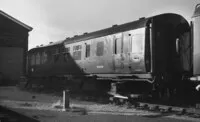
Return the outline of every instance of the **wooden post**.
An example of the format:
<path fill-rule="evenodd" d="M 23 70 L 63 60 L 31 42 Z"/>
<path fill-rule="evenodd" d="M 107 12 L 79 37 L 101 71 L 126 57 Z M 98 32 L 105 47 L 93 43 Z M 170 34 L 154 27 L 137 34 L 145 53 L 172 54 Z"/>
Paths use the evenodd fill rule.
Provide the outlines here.
<path fill-rule="evenodd" d="M 111 90 L 110 88 L 111 93 L 112 93 L 116 94 L 117 92 L 117 86 L 116 85 L 118 84 L 114 83 L 111 83 Z"/>
<path fill-rule="evenodd" d="M 70 107 L 69 103 L 70 105 L 70 99 L 69 90 L 64 90 L 63 93 L 63 111 L 67 111 L 65 110 L 70 108 Z"/>

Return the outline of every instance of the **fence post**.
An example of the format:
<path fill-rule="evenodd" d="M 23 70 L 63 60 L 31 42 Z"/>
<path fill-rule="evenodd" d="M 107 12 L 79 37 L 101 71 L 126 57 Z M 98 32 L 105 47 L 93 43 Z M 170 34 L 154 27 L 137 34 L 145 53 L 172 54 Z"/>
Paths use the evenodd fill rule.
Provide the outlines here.
<path fill-rule="evenodd" d="M 64 90 L 63 93 L 63 111 L 67 111 L 65 110 L 70 108 L 70 97 L 69 90 Z"/>

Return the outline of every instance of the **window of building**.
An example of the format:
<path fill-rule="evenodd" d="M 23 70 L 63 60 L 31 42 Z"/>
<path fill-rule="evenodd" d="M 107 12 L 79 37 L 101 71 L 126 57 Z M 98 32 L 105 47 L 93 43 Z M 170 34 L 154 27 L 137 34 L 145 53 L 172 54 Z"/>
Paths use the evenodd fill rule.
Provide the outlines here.
<path fill-rule="evenodd" d="M 39 65 L 40 63 L 40 54 L 38 52 L 36 55 L 36 65 Z"/>
<path fill-rule="evenodd" d="M 31 57 L 31 65 L 35 65 L 35 56 L 34 53 Z"/>
<path fill-rule="evenodd" d="M 81 60 L 81 52 L 82 46 L 80 45 L 75 45 L 77 46 L 73 46 L 73 56 L 74 60 Z"/>
<path fill-rule="evenodd" d="M 84 44 L 86 45 L 86 50 L 85 55 L 86 59 L 88 57 L 90 57 L 90 45 L 88 44 Z"/>
<path fill-rule="evenodd" d="M 101 42 L 97 42 L 97 46 L 96 55 L 98 56 L 102 56 L 104 51 L 104 42 L 103 41 Z"/>

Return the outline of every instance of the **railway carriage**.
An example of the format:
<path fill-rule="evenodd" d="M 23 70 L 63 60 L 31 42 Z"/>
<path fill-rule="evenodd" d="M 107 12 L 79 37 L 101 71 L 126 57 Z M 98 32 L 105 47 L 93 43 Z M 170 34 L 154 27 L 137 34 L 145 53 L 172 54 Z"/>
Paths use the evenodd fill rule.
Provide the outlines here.
<path fill-rule="evenodd" d="M 66 39 L 64 43 L 65 47 L 70 49 L 69 51 L 71 55 L 77 63 L 83 69 L 85 73 L 92 74 L 102 77 L 113 77 L 134 76 L 141 78 L 147 78 L 152 77 L 153 73 L 155 76 L 158 72 L 159 74 L 170 73 L 178 73 L 190 70 L 190 61 L 186 62 L 182 59 L 185 55 L 190 57 L 191 50 L 187 50 L 189 53 L 180 52 L 180 45 L 183 51 L 183 48 L 187 48 L 190 44 L 189 39 L 189 25 L 186 20 L 182 17 L 178 15 L 172 14 L 165 14 L 149 18 L 141 18 L 140 20 L 128 23 L 121 25 L 114 25 L 113 27 L 98 31 L 82 35 L 68 39 Z M 180 38 L 185 35 L 188 36 L 188 39 L 181 40 Z"/>
<path fill-rule="evenodd" d="M 191 71 L 192 65 L 191 58 L 192 49 L 190 48 L 192 44 L 190 40 L 190 27 L 187 21 L 182 16 L 175 14 L 162 14 L 147 18 L 140 18 L 139 20 L 119 25 L 113 25 L 112 27 L 94 32 L 88 33 L 70 38 L 67 38 L 63 41 L 32 49 L 29 52 L 29 65 L 28 70 L 31 77 L 47 77 L 54 76 L 65 77 L 74 76 L 94 77 L 98 79 L 103 79 L 111 81 L 116 81 L 118 82 L 127 81 L 132 84 L 126 85 L 126 90 L 129 86 L 129 91 L 135 89 L 147 91 L 146 83 L 151 90 L 156 88 L 167 89 L 176 89 L 180 82 L 183 75 L 191 75 Z"/>

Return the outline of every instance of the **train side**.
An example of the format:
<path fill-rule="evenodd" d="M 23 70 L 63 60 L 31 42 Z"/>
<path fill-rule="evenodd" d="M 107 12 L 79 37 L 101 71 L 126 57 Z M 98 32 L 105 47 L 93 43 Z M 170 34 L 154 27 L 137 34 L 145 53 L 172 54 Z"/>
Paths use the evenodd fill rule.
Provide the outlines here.
<path fill-rule="evenodd" d="M 71 77 L 69 76 L 77 77 L 81 77 L 82 82 L 80 84 L 81 87 L 85 81 L 83 77 L 93 77 L 99 79 L 105 79 L 113 81 L 128 81 L 132 82 L 124 87 L 128 90 L 134 90 L 136 89 L 146 91 L 154 89 L 158 89 L 159 91 L 169 91 L 171 88 L 171 92 L 176 91 L 182 82 L 181 81 L 183 76 L 192 74 L 192 48 L 188 48 L 192 45 L 190 38 L 190 27 L 187 21 L 182 16 L 175 14 L 168 14 L 163 14 L 147 18 L 142 18 L 136 21 L 119 25 L 115 25 L 109 28 L 77 36 L 71 38 L 67 38 L 63 41 L 48 45 L 35 48 L 29 51 L 29 69 L 28 67 L 29 76 L 34 77 Z M 141 81 L 133 84 L 133 81 Z"/>
<path fill-rule="evenodd" d="M 46 46 L 34 48 L 30 50 L 29 49 L 28 58 L 28 71 L 29 77 L 43 77 L 58 76 L 62 76 L 68 74 L 69 72 L 68 68 L 65 67 L 70 67 L 72 64 L 71 60 L 69 64 L 65 62 L 69 62 L 67 58 L 68 56 L 67 51 L 64 46 L 63 43 L 65 41 L 61 41 L 59 42 L 53 43 Z M 73 68 L 75 68 L 74 66 Z"/>
<path fill-rule="evenodd" d="M 82 41 L 73 43 L 70 43 L 67 39 L 64 47 L 68 48 L 69 52 L 72 57 L 76 57 L 74 59 L 80 67 L 82 67 L 84 72 L 88 74 L 102 75 L 105 74 L 107 75 L 122 74 L 124 75 L 132 73 L 145 73 L 146 71 L 144 61 L 145 32 L 145 27 L 141 27 L 141 28 L 134 29 L 132 30 L 128 30 L 124 32 L 115 33 L 110 35 L 103 36 Z M 137 39 L 137 41 L 131 43 L 130 39 L 133 38 Z M 133 53 L 129 52 L 133 47 L 134 45 Z M 132 35 L 132 37 L 129 36 Z"/>
<path fill-rule="evenodd" d="M 63 72 L 61 74 L 78 74 L 82 73 L 108 77 L 111 76 L 115 77 L 118 76 L 124 77 L 130 76 L 142 78 L 151 77 L 152 75 L 169 73 L 171 74 L 175 73 L 190 72 L 191 68 L 191 64 L 190 60 L 191 54 L 191 50 L 183 51 L 190 45 L 189 32 L 190 27 L 186 20 L 181 16 L 174 14 L 164 14 L 148 18 L 144 18 L 133 22 L 120 25 L 116 25 L 110 28 L 70 38 L 55 44 L 36 48 L 29 51 L 29 73 L 41 75 L 56 75 L 60 73 L 57 72 Z M 45 67 L 44 70 L 40 70 L 40 67 Z M 185 59 L 187 56 L 188 60 Z M 58 70 L 62 69 L 62 71 Z"/>
<path fill-rule="evenodd" d="M 189 25 L 186 20 L 182 17 L 178 15 L 172 14 L 163 14 L 151 18 L 143 19 L 133 22 L 121 25 L 116 25 L 111 28 L 106 29 L 72 38 L 68 39 L 64 42 L 65 47 L 68 48 L 69 52 L 72 57 L 79 57 L 74 59 L 76 62 L 83 70 L 87 74 L 91 74 L 96 75 L 100 77 L 111 77 L 150 78 L 157 75 L 174 74 L 179 74 L 184 72 L 191 73 L 191 49 L 186 48 L 191 45 L 190 38 L 190 29 Z"/>

